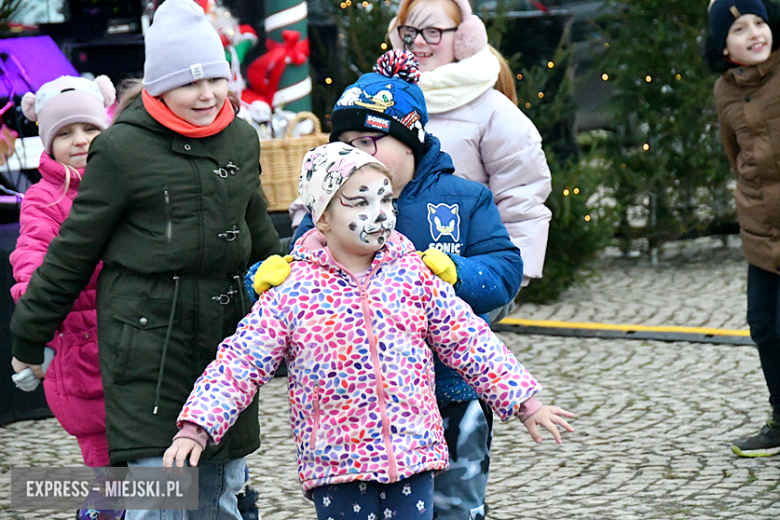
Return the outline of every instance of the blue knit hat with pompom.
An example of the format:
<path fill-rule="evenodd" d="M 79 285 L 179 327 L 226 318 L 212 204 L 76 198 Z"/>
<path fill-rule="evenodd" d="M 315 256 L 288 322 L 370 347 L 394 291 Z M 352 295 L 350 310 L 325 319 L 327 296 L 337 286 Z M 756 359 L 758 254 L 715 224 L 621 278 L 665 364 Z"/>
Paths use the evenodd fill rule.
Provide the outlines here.
<path fill-rule="evenodd" d="M 424 128 L 428 121 L 428 115 L 423 93 L 417 84 L 420 75 L 416 59 L 411 52 L 403 50 L 395 50 L 384 53 L 378 60 L 373 72 L 362 75 L 355 83 L 346 88 L 336 104 L 331 115 L 331 126 L 330 142 L 336 141 L 343 132 L 349 131 L 386 133 L 396 138 L 411 148 L 416 159 L 422 156 L 425 133 Z"/>

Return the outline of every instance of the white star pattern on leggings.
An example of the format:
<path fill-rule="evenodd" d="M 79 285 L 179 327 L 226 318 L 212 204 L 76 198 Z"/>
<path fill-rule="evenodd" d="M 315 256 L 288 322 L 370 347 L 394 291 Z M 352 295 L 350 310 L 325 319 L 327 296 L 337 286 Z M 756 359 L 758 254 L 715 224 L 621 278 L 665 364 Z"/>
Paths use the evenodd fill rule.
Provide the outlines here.
<path fill-rule="evenodd" d="M 425 503 L 421 500 L 419 500 L 416 505 L 418 511 L 422 512 L 425 508 Z"/>
<path fill-rule="evenodd" d="M 331 501 L 329 497 L 327 496 L 325 496 L 322 501 L 324 506 L 327 507 L 330 505 Z"/>
<path fill-rule="evenodd" d="M 361 506 L 358 504 L 354 504 L 353 507 L 353 511 L 357 513 L 361 510 Z"/>
<path fill-rule="evenodd" d="M 407 496 L 411 494 L 412 493 L 411 486 L 408 484 L 406 484 L 403 488 L 402 493 Z"/>
<path fill-rule="evenodd" d="M 393 513 L 389 508 L 384 510 L 384 518 L 389 519 L 387 518 L 392 518 L 393 514 Z"/>
<path fill-rule="evenodd" d="M 372 513 L 367 517 L 367 520 L 377 520 L 376 514 Z"/>

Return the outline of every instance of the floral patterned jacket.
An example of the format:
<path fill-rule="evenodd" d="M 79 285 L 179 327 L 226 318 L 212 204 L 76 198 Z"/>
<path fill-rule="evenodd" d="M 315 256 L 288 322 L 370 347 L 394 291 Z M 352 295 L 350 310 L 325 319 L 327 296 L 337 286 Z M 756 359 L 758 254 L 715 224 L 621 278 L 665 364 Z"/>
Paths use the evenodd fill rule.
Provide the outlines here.
<path fill-rule="evenodd" d="M 305 495 L 314 487 L 358 480 L 392 483 L 423 471 L 446 469 L 448 453 L 435 396 L 432 348 L 444 362 L 459 371 L 504 421 L 523 413 L 523 404 L 542 387 L 467 304 L 455 296 L 452 287 L 432 274 L 423 264 L 410 241 L 396 232 L 377 254 L 366 277 L 359 280 L 335 262 L 316 228 L 299 240 L 293 253 L 292 272 L 283 284 L 264 293 L 234 334 L 219 346 L 217 357 L 199 378 L 178 419 L 180 429 L 185 421 L 202 427 L 217 444 L 243 408 L 251 402 L 259 386 L 269 381 L 283 358 L 287 362 L 291 425 L 297 448 L 299 475 Z"/>

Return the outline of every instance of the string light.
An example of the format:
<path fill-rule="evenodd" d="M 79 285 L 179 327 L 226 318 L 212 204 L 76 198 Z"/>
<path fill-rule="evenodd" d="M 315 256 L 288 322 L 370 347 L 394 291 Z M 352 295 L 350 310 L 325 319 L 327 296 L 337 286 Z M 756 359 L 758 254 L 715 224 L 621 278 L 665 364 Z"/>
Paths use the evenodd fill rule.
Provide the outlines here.
<path fill-rule="evenodd" d="M 543 92 L 539 92 L 538 95 L 538 96 L 541 100 L 544 96 L 544 93 Z"/>
<path fill-rule="evenodd" d="M 363 7 L 366 8 L 370 5 L 369 4 L 367 1 L 363 1 L 362 4 Z"/>
<path fill-rule="evenodd" d="M 605 49 L 610 47 L 609 43 L 605 42 L 604 45 L 604 47 Z"/>
<path fill-rule="evenodd" d="M 325 78 L 325 83 L 329 85 L 332 84 L 332 78 L 328 77 Z"/>
<path fill-rule="evenodd" d="M 340 5 L 341 8 L 344 9 L 348 6 L 347 5 L 345 2 L 342 2 Z"/>
<path fill-rule="evenodd" d="M 381 43 L 380 47 L 382 50 L 386 50 L 388 46 L 387 45 L 387 44 L 383 42 L 384 43 Z"/>
<path fill-rule="evenodd" d="M 528 102 L 525 104 L 525 108 L 529 109 L 531 108 L 531 104 L 532 103 Z"/>
<path fill-rule="evenodd" d="M 551 69 L 554 68 L 555 65 L 553 61 L 548 61 L 547 66 L 547 67 Z"/>
<path fill-rule="evenodd" d="M 675 78 L 678 80 L 681 80 L 682 78 L 681 74 L 677 73 L 679 74 L 676 74 Z"/>
<path fill-rule="evenodd" d="M 517 73 L 517 78 L 518 80 L 522 80 L 523 78 L 523 74 L 519 73 L 518 75 Z"/>
<path fill-rule="evenodd" d="M 602 75 L 602 79 L 603 81 L 607 81 L 609 79 L 609 75 L 607 73 L 603 73 Z"/>
<path fill-rule="evenodd" d="M 642 150 L 648 151 L 650 149 L 650 145 L 648 143 L 644 143 L 642 147 L 644 149 Z"/>
<path fill-rule="evenodd" d="M 352 4 L 351 0 L 346 0 L 345 4 L 348 6 L 351 6 Z"/>
<path fill-rule="evenodd" d="M 621 168 L 625 169 L 627 167 L 626 163 L 622 163 L 621 166 Z"/>
<path fill-rule="evenodd" d="M 645 81 L 649 83 L 652 82 L 652 77 L 649 75 L 648 74 L 645 78 Z"/>
<path fill-rule="evenodd" d="M 580 191 L 578 188 L 574 188 L 573 192 L 575 195 L 579 194 L 579 190 Z"/>
<path fill-rule="evenodd" d="M 588 222 L 591 220 L 591 216 L 589 215 L 585 215 L 584 218 L 585 221 Z"/>
<path fill-rule="evenodd" d="M 570 192 L 568 188 L 563 190 L 563 195 L 565 196 L 569 196 Z"/>

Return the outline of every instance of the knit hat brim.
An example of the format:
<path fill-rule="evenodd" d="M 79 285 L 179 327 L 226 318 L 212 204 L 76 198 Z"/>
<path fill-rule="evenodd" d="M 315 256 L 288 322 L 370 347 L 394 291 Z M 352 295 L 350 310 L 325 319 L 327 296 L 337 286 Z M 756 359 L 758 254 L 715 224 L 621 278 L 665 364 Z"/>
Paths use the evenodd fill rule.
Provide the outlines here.
<path fill-rule="evenodd" d="M 187 69 L 178 70 L 167 75 L 147 82 L 146 78 L 144 78 L 144 87 L 150 95 L 156 97 L 176 88 L 180 87 L 201 79 L 214 79 L 219 78 L 230 79 L 230 64 L 225 60 L 203 64 L 196 64 Z"/>
<path fill-rule="evenodd" d="M 367 132 L 378 132 L 391 135 L 409 147 L 417 160 L 423 154 L 423 143 L 415 133 L 394 118 L 380 112 L 362 108 L 351 108 L 349 109 L 334 110 L 331 115 L 331 127 L 330 142 L 338 141 L 341 134 L 348 131 Z"/>

